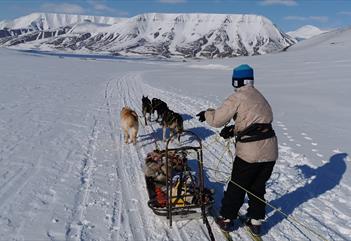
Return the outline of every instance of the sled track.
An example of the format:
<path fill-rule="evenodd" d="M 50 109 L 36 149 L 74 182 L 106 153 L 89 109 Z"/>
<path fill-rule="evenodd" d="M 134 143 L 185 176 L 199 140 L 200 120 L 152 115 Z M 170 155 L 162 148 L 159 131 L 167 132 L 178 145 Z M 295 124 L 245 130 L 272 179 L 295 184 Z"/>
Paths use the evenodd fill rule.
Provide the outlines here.
<path fill-rule="evenodd" d="M 125 84 L 124 88 L 128 90 L 127 92 L 128 94 L 129 106 L 132 106 L 138 113 L 142 113 L 140 102 L 136 100 L 141 100 L 141 96 L 140 93 L 142 93 L 142 88 L 138 89 L 137 87 L 137 83 L 141 84 L 141 80 L 140 75 L 136 74 L 137 75 L 133 75 L 128 79 L 129 80 L 125 79 L 124 84 Z M 179 226 L 175 221 L 172 231 L 174 230 L 175 231 L 176 239 L 174 240 L 193 240 L 187 233 L 184 228 L 179 227 Z M 163 149 L 164 148 L 164 144 L 161 140 L 157 140 L 155 136 L 156 131 L 159 126 L 156 127 L 154 126 L 159 124 L 157 124 L 149 122 L 149 127 L 150 125 L 151 132 L 146 132 L 148 135 L 152 136 L 154 140 L 153 143 L 155 143 L 155 147 L 157 148 L 156 143 L 159 142 L 159 147 L 160 145 Z M 145 156 L 145 154 L 143 158 L 138 151 L 137 152 L 139 157 L 139 160 L 143 160 Z M 135 96 L 136 93 L 139 93 L 140 97 L 136 99 Z M 165 229 L 169 229 L 168 224 L 166 221 L 166 225 Z M 149 200 L 145 198 L 144 203 L 145 203 Z M 146 188 L 146 187 L 141 191 L 147 193 L 145 192 Z M 207 232 L 208 231 L 204 231 L 205 236 Z M 146 130 L 146 126 L 143 125 L 145 130 Z M 193 222 L 199 222 L 195 220 L 194 220 Z M 133 95 L 130 95 L 132 91 Z M 151 152 L 154 149 L 150 149 Z M 172 239 L 174 238 L 168 237 Z M 153 212 L 152 215 L 154 215 Z"/>
<path fill-rule="evenodd" d="M 111 226 L 111 230 L 115 226 L 121 228 L 120 226 L 123 225 L 122 221 L 133 224 L 139 225 L 139 227 L 142 227 L 140 220 L 136 213 L 136 210 L 134 206 L 131 201 L 132 200 L 128 186 L 131 186 L 130 181 L 128 177 L 129 176 L 125 171 L 124 161 L 127 156 L 125 153 L 125 149 L 123 146 L 123 136 L 122 132 L 115 127 L 113 114 L 111 105 L 110 100 L 113 96 L 114 92 L 114 88 L 110 89 L 110 93 L 108 93 L 109 89 L 110 81 L 106 87 L 105 94 L 106 106 L 108 110 L 109 118 L 109 123 L 111 130 L 111 137 L 115 145 L 118 149 L 113 153 L 120 153 L 116 158 L 116 168 L 117 180 L 120 191 L 115 193 L 115 197 L 113 210 L 113 214 Z M 135 240 L 145 240 L 145 233 L 141 230 L 137 230 L 136 228 L 130 227 L 130 231 L 132 235 Z M 111 240 L 118 240 L 119 237 L 122 237 L 126 234 L 120 233 L 116 233 L 110 236 Z M 122 194 L 118 203 L 117 201 L 117 197 L 120 192 Z M 118 88 L 116 93 L 120 94 L 120 90 Z M 116 210 L 121 211 L 117 214 Z M 115 108 L 120 110 L 119 106 Z M 116 130 L 117 130 L 117 135 L 115 134 Z M 117 206 L 117 202 L 119 206 Z"/>
<path fill-rule="evenodd" d="M 74 205 L 72 210 L 72 214 L 66 226 L 66 230 L 65 237 L 66 240 L 84 240 L 82 237 L 87 227 L 84 221 L 85 210 L 90 191 L 89 188 L 91 181 L 91 177 L 94 164 L 95 166 L 94 158 L 95 148 L 97 137 L 98 120 L 94 116 L 94 122 L 92 126 L 90 135 L 88 138 L 88 144 L 86 154 L 85 152 L 84 157 L 81 161 L 80 178 L 80 183 L 78 191 L 75 196 L 75 200 Z"/>
<path fill-rule="evenodd" d="M 203 229 L 203 236 L 199 237 L 190 236 L 188 233 L 193 233 L 185 229 L 185 227 L 180 226 L 175 222 L 173 228 L 169 230 L 168 223 L 161 220 L 147 207 L 148 198 L 144 178 L 140 178 L 144 176 L 142 169 L 143 165 L 143 161 L 147 153 L 153 150 L 157 146 L 153 145 L 143 145 L 139 137 L 139 143 L 135 146 L 129 145 L 129 147 L 124 144 L 120 138 L 120 144 L 123 151 L 122 156 L 127 156 L 133 159 L 133 163 L 125 163 L 121 169 L 122 170 L 130 170 L 125 173 L 130 176 L 132 171 L 134 179 L 127 180 L 123 179 L 123 182 L 126 181 L 130 187 L 135 187 L 138 191 L 138 196 L 133 199 L 139 202 L 139 206 L 143 207 L 140 211 L 139 217 L 144 225 L 144 229 L 146 229 L 146 240 L 202 240 L 207 239 L 207 231 Z M 141 113 L 141 104 L 142 88 L 137 87 L 136 83 L 141 83 L 140 75 L 137 73 L 132 73 L 124 76 L 116 81 L 116 89 L 120 94 L 119 99 L 122 100 L 121 105 L 116 109 L 120 110 L 123 105 L 128 105 L 139 113 Z M 139 127 L 139 135 L 146 135 L 154 138 L 153 143 L 157 142 L 154 135 L 157 128 L 156 124 L 151 123 L 147 126 L 145 126 L 141 119 Z M 196 221 L 191 221 L 191 226 L 196 225 L 198 230 L 198 225 L 203 225 L 202 222 Z M 132 197 L 123 197 L 123 200 L 130 199 Z M 122 138 L 122 132 L 119 137 Z M 145 211 L 148 213 L 146 217 Z M 164 230 L 161 233 L 160 230 Z"/>
<path fill-rule="evenodd" d="M 120 175 L 118 168 L 114 168 L 117 176 L 116 183 L 117 181 L 117 185 L 115 186 L 119 188 L 114 191 L 112 214 L 109 230 L 110 230 L 110 240 L 117 240 L 119 236 L 119 232 L 121 224 L 121 213 L 123 208 L 121 186 Z M 118 146 L 118 141 L 121 142 L 121 136 L 119 136 L 119 140 L 116 139 L 117 137 L 114 132 L 115 128 L 114 122 L 112 116 L 112 112 L 110 103 L 110 99 L 113 92 L 113 88 L 111 89 L 109 88 L 112 80 L 107 82 L 105 93 L 105 103 L 107 108 L 108 116 L 110 131 L 110 136 L 115 146 Z M 122 153 L 114 151 L 114 159 L 118 161 L 122 159 Z M 109 93 L 110 90 L 110 95 Z"/>
<path fill-rule="evenodd" d="M 155 145 L 153 149 L 150 149 L 150 151 L 152 151 L 160 146 L 164 148 L 164 142 L 163 144 L 162 140 L 157 140 L 157 138 L 155 135 L 157 128 L 159 128 L 159 126 L 157 127 L 153 126 L 156 124 L 154 123 L 149 122 L 148 124 L 150 128 L 147 128 L 150 130 L 147 132 L 144 133 L 146 133 L 151 136 L 152 136 L 153 140 L 153 144 Z M 176 234 L 176 240 L 192 240 L 192 239 L 188 237 L 187 232 L 183 229 L 178 227 L 177 223 L 174 223 L 174 225 L 173 229 L 175 230 Z M 133 103 L 136 109 L 141 113 L 142 113 L 142 111 L 140 107 L 140 104 L 134 102 L 133 100 L 134 103 Z M 143 153 L 145 154 L 141 156 L 138 151 L 139 160 L 144 160 L 146 153 Z M 168 221 L 166 221 L 166 225 L 165 229 L 167 230 L 169 228 L 168 223 Z M 145 198 L 144 203 L 147 203 L 148 199 L 146 199 Z M 142 189 L 143 192 L 145 192 L 146 188 L 146 185 L 143 191 Z M 144 126 L 145 130 L 146 131 L 147 130 L 146 126 Z M 152 213 L 152 215 L 156 215 L 154 214 Z M 137 93 L 139 92 L 134 92 Z"/>
<path fill-rule="evenodd" d="M 126 101 L 124 92 L 120 88 L 119 82 L 122 80 L 118 80 L 114 83 L 109 83 L 106 87 L 105 95 L 107 108 L 109 115 L 109 123 L 111 131 L 111 137 L 117 149 L 116 149 L 115 153 L 121 153 L 116 158 L 117 166 L 116 171 L 118 183 L 120 187 L 120 191 L 115 193 L 116 198 L 118 193 L 123 195 L 118 195 L 120 199 L 115 198 L 114 204 L 114 208 L 111 227 L 112 226 L 123 228 L 118 226 L 124 225 L 124 228 L 128 228 L 132 234 L 132 240 L 147 240 L 147 235 L 144 229 L 147 225 L 145 219 L 146 215 L 143 213 L 143 209 L 140 209 L 141 204 L 139 203 L 141 199 L 140 192 L 141 181 L 137 178 L 141 173 L 134 173 L 138 170 L 133 169 L 130 165 L 132 162 L 132 166 L 140 160 L 136 155 L 135 157 L 136 150 L 132 150 L 131 147 L 126 146 L 123 141 L 123 134 L 121 130 L 116 128 L 114 122 L 117 113 L 113 113 L 111 106 L 111 99 L 115 98 L 122 99 L 116 107 L 116 110 L 120 110 Z M 123 233 L 116 233 L 111 236 L 111 240 L 118 240 L 122 237 L 128 239 Z M 119 213 L 115 212 L 118 206 Z M 137 192 L 131 193 L 131 189 Z M 113 89 L 115 84 L 116 90 Z M 130 223 L 130 227 L 125 227 L 129 225 Z M 117 135 L 115 134 L 117 129 Z"/>
<path fill-rule="evenodd" d="M 128 89 L 128 97 L 127 99 L 129 100 L 130 104 L 138 113 L 142 113 L 141 106 L 139 102 L 136 100 L 140 99 L 141 101 L 141 97 L 136 99 L 135 96 L 136 93 L 141 93 L 142 89 L 140 89 L 136 88 L 136 82 L 141 80 L 139 74 L 134 74 L 128 79 L 124 79 L 125 88 Z M 154 146 L 147 151 L 148 152 L 153 151 L 155 147 L 156 148 L 158 147 L 157 143 L 158 141 L 160 146 L 162 142 L 162 141 L 155 138 L 156 129 L 154 125 L 154 123 L 149 123 L 150 128 L 146 128 L 143 123 L 141 126 L 144 127 L 145 134 L 147 134 L 153 138 L 153 142 L 155 146 Z M 175 240 L 188 240 L 186 232 L 185 233 L 183 229 L 179 230 L 178 227 L 174 227 L 171 231 L 175 231 L 175 233 L 171 236 L 170 237 L 168 233 L 167 235 L 167 239 L 165 240 L 173 240 L 175 235 Z M 146 155 L 145 151 L 144 151 L 144 155 L 140 155 L 142 154 L 138 151 L 137 151 L 139 159 L 140 160 L 142 161 L 142 166 L 145 166 L 144 165 L 143 161 Z M 141 192 L 146 194 L 144 199 L 144 204 L 146 204 L 148 200 L 146 192 L 146 187 L 144 184 L 144 190 L 140 190 L 143 191 Z M 156 221 L 158 217 L 155 217 L 155 214 L 147 207 L 146 208 L 153 216 Z M 162 223 L 166 232 L 169 228 L 167 223 L 165 227 L 163 223 Z M 144 175 L 143 171 L 140 175 Z M 133 94 L 132 96 L 131 94 L 131 89 Z M 143 147 L 142 150 L 144 150 L 145 149 Z M 149 131 L 145 130 L 149 129 Z"/>

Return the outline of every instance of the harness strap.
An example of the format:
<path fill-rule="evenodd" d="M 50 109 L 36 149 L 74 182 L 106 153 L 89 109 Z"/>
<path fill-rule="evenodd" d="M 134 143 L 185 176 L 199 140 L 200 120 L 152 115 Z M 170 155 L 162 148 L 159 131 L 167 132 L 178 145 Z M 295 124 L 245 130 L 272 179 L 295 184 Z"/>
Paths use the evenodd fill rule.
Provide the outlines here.
<path fill-rule="evenodd" d="M 248 142 L 253 142 L 268 139 L 276 136 L 271 124 L 272 123 L 253 123 L 245 129 L 237 134 L 236 139 L 237 142 L 247 143 Z"/>
<path fill-rule="evenodd" d="M 165 102 L 157 101 L 157 103 L 155 103 L 155 106 L 153 106 L 152 101 L 151 104 L 154 108 L 155 107 L 157 107 L 164 103 Z"/>
<path fill-rule="evenodd" d="M 152 110 L 152 104 L 150 103 L 144 103 L 143 108 L 143 110 L 150 111 Z"/>
<path fill-rule="evenodd" d="M 172 123 L 176 118 L 176 117 L 175 113 L 171 112 L 171 114 L 167 116 L 169 118 L 165 118 L 165 121 L 167 125 L 173 124 Z"/>

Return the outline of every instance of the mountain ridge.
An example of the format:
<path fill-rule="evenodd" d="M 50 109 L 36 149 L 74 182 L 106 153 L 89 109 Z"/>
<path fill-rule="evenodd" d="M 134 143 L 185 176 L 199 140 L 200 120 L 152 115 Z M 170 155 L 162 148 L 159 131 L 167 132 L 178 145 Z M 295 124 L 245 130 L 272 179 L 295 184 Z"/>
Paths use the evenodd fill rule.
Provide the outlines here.
<path fill-rule="evenodd" d="M 0 45 L 31 48 L 87 52 L 107 52 L 120 55 L 157 55 L 167 57 L 175 56 L 186 57 L 202 57 L 206 58 L 221 57 L 231 57 L 247 55 L 258 55 L 273 52 L 287 47 L 297 42 L 276 27 L 268 18 L 259 15 L 190 13 L 182 14 L 147 13 L 128 18 L 118 18 L 99 16 L 40 13 L 35 13 L 10 21 L 0 21 Z"/>

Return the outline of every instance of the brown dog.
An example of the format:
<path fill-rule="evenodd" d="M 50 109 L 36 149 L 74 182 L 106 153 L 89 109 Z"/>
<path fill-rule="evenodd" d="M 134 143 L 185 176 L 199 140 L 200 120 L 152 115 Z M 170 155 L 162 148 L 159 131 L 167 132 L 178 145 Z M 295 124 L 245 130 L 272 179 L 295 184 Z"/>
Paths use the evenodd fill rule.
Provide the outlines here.
<path fill-rule="evenodd" d="M 128 107 L 123 107 L 121 112 L 120 115 L 121 126 L 124 132 L 124 137 L 125 143 L 129 143 L 128 142 L 130 138 L 132 143 L 133 142 L 134 146 L 136 144 L 138 129 L 139 128 L 138 117 L 137 113 Z M 129 136 L 129 133 L 129 129 L 131 129 L 131 132 Z"/>

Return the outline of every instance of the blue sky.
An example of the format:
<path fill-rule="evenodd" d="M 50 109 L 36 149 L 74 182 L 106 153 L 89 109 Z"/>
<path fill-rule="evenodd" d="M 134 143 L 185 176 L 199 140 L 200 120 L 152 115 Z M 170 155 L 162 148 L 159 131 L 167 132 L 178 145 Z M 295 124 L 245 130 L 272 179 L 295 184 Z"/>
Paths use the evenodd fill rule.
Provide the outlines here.
<path fill-rule="evenodd" d="M 77 14 L 99 15 L 123 17 L 130 17 L 138 14 L 150 12 L 183 13 L 195 12 L 235 14 L 239 13 L 264 15 L 270 19 L 284 31 L 294 30 L 304 25 L 311 24 L 323 29 L 327 29 L 347 26 L 351 26 L 351 0 L 65 0 L 0 0 L 0 20 L 11 19 L 34 12 L 57 12 Z"/>

